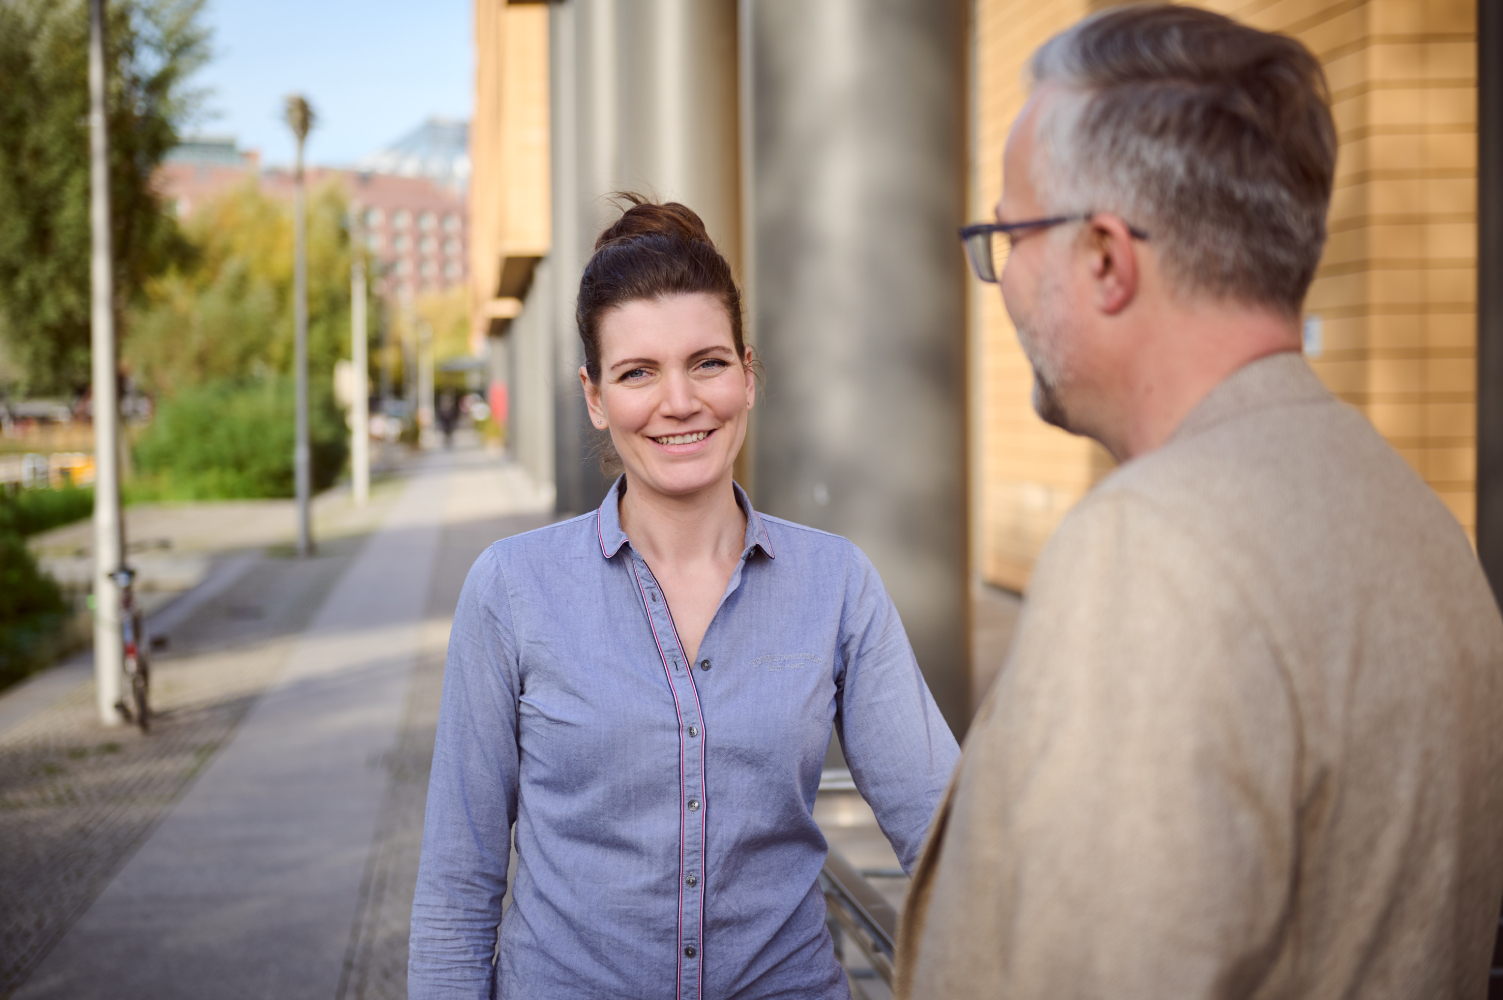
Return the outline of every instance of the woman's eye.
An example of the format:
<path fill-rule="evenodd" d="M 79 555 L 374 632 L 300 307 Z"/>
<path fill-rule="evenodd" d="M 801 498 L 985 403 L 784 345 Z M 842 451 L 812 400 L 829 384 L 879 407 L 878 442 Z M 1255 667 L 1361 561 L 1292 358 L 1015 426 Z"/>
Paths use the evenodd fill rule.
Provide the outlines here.
<path fill-rule="evenodd" d="M 699 366 L 701 371 L 705 371 L 713 373 L 722 370 L 727 367 L 727 363 L 719 359 L 707 359 Z"/>
<path fill-rule="evenodd" d="M 620 381 L 628 381 L 639 380 L 649 374 L 648 370 L 644 368 L 638 368 L 629 371 L 620 376 Z"/>

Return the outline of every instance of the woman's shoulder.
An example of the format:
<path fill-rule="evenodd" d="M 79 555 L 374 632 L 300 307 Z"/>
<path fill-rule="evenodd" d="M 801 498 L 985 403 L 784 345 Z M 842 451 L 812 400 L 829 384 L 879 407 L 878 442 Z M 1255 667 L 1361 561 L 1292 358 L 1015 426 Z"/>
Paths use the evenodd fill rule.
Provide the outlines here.
<path fill-rule="evenodd" d="M 592 511 L 573 518 L 504 537 L 489 545 L 474 564 L 477 570 L 483 567 L 491 573 L 522 573 L 557 565 L 563 560 L 593 554 L 598 558 L 600 553 L 597 541 L 596 512 Z"/>
<path fill-rule="evenodd" d="M 801 523 L 765 514 L 758 511 L 757 515 L 762 522 L 775 559 L 794 563 L 812 559 L 829 566 L 835 560 L 852 567 L 864 569 L 871 563 L 859 546 L 846 537 Z"/>

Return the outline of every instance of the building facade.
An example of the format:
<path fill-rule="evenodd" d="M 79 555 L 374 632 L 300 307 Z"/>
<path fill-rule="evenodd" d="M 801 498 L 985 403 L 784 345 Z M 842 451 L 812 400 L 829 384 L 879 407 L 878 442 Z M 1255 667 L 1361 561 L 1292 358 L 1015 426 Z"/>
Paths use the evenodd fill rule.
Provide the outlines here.
<path fill-rule="evenodd" d="M 514 444 L 531 472 L 558 485 L 560 510 L 587 510 L 603 491 L 578 396 L 572 302 L 590 239 L 607 214 L 610 191 L 644 185 L 702 210 L 737 266 L 747 291 L 748 328 L 770 371 L 741 476 L 766 510 L 849 535 L 874 555 L 916 640 L 921 663 L 962 728 L 973 695 L 962 651 L 934 636 L 966 629 L 964 590 L 985 585 L 1023 592 L 1041 548 L 1069 508 L 1114 466 L 1102 448 L 1044 425 L 1031 410 L 1031 374 L 995 289 L 965 275 L 955 227 L 989 215 L 1001 189 L 1001 146 L 1026 96 L 1025 60 L 1049 36 L 1105 5 L 1097 0 L 950 0 L 872 5 L 853 0 L 701 0 L 567 0 L 546 5 L 476 0 L 477 116 L 471 138 L 475 315 L 511 368 Z M 1327 248 L 1306 305 L 1306 354 L 1325 383 L 1364 413 L 1444 501 L 1486 554 L 1503 506 L 1490 518 L 1489 454 L 1503 484 L 1503 430 L 1478 415 L 1503 396 L 1503 350 L 1491 378 L 1484 355 L 1503 335 L 1483 274 L 1501 264 L 1499 161 L 1503 93 L 1489 118 L 1477 109 L 1502 83 L 1479 82 L 1479 30 L 1496 32 L 1474 0 L 1202 0 L 1207 6 L 1259 27 L 1299 37 L 1324 64 L 1341 142 Z"/>
<path fill-rule="evenodd" d="M 361 234 L 376 265 L 378 290 L 396 300 L 469 284 L 468 154 L 461 144 L 456 151 L 433 142 L 431 153 L 422 156 L 425 146 L 413 138 L 425 136 L 434 123 L 427 124 L 388 150 L 369 158 L 374 166 L 388 166 L 402 173 L 363 169 L 308 167 L 305 174 L 310 187 L 334 180 L 345 189 Z M 252 184 L 271 197 L 292 200 L 295 178 L 285 169 L 262 170 L 257 152 L 238 150 L 234 138 L 208 137 L 188 140 L 178 147 L 161 167 L 155 179 L 160 193 L 183 219 L 206 202 L 238 186 Z M 439 135 L 452 137 L 455 123 L 445 123 Z"/>

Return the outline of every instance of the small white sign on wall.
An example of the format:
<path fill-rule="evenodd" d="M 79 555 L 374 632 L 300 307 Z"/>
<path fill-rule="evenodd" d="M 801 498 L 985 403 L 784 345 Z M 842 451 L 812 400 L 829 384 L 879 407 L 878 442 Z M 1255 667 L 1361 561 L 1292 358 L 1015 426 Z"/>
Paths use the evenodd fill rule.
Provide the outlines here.
<path fill-rule="evenodd" d="M 1323 322 L 1321 316 L 1314 314 L 1305 316 L 1303 323 L 1303 350 L 1305 355 L 1310 358 L 1320 358 L 1323 352 Z"/>

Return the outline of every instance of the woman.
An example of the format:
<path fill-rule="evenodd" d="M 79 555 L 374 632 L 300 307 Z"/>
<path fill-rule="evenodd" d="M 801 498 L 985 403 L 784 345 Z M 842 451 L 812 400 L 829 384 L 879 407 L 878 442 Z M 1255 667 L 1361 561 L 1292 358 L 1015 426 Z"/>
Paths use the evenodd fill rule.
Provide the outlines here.
<path fill-rule="evenodd" d="M 694 212 L 629 196 L 632 207 L 600 236 L 581 283 L 577 316 L 587 359 L 580 376 L 592 421 L 608 433 L 625 470 L 596 512 L 494 544 L 474 565 L 460 600 L 451 637 L 413 920 L 409 980 L 412 998 L 492 996 L 522 998 L 848 997 L 846 981 L 832 951 L 818 879 L 827 847 L 811 815 L 832 725 L 839 730 L 851 772 L 906 869 L 912 864 L 959 752 L 917 668 L 897 613 L 867 558 L 843 538 L 756 513 L 731 476 L 755 395 L 754 356 L 743 342 L 739 291 Z M 501 917 L 513 823 L 518 858 L 512 905 Z"/>

